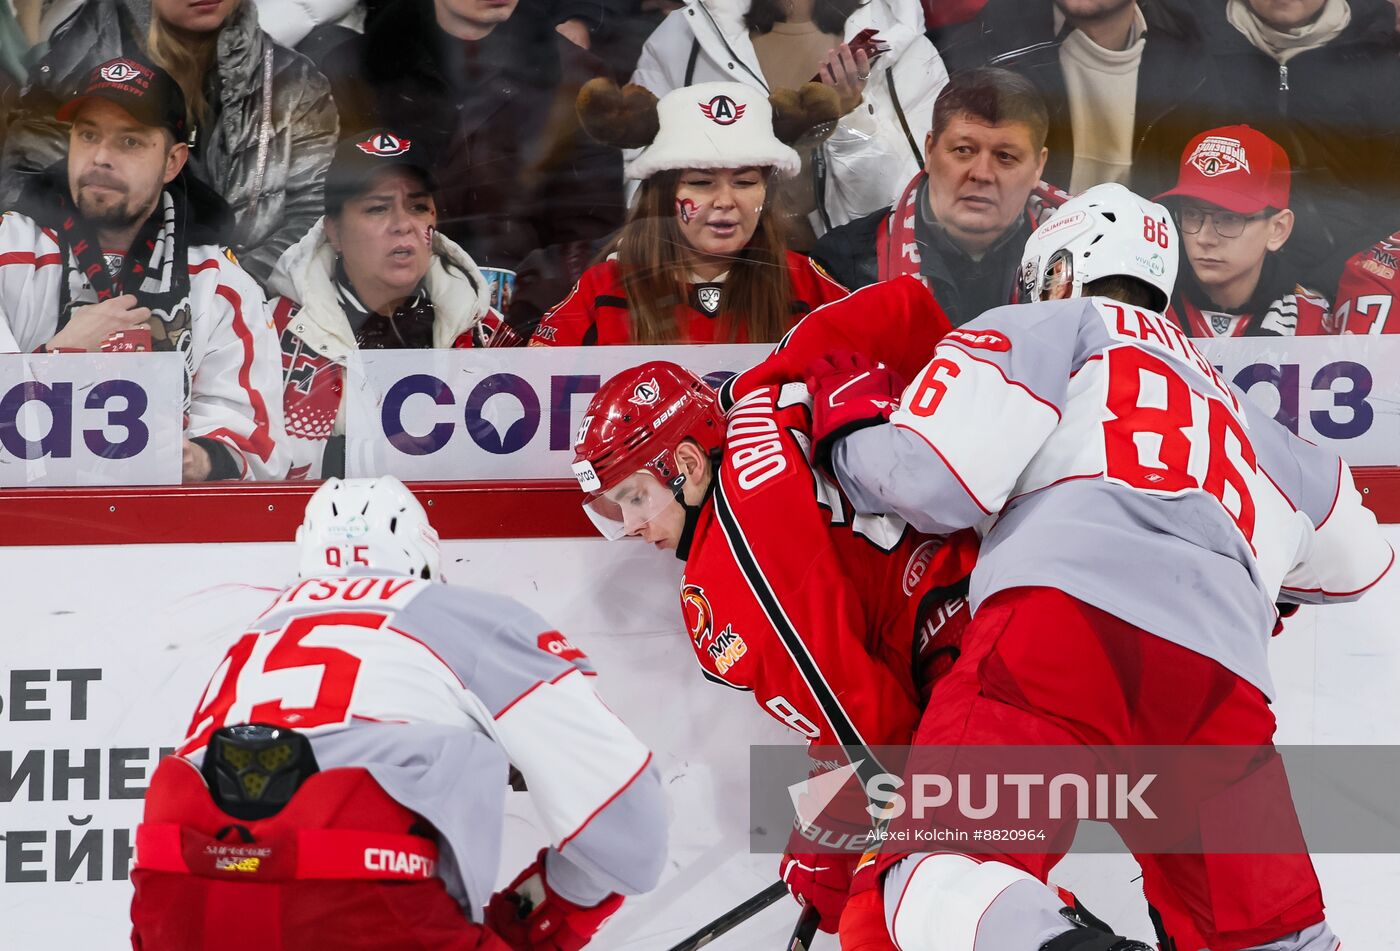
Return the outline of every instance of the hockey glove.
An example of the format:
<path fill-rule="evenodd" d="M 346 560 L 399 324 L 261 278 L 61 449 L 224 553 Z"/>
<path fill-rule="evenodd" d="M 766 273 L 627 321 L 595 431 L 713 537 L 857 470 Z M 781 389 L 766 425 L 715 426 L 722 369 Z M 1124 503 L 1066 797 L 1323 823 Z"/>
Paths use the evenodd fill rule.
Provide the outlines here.
<path fill-rule="evenodd" d="M 783 856 L 780 865 L 780 875 L 798 904 L 814 906 L 820 915 L 819 929 L 833 934 L 837 931 L 849 895 L 852 875 L 860 856 L 855 854 L 830 853 L 806 854 L 789 852 Z"/>
<path fill-rule="evenodd" d="M 550 888 L 545 872 L 546 848 L 507 888 L 493 896 L 486 909 L 487 925 L 515 951 L 580 951 L 621 905 L 624 897 L 611 894 L 596 906 L 581 906 L 564 899 Z"/>
<path fill-rule="evenodd" d="M 886 422 L 898 404 L 904 385 L 892 370 L 859 354 L 848 352 L 830 354 L 813 362 L 803 374 L 813 399 L 813 461 L 827 472 L 831 471 L 831 455 L 837 441 L 862 428 Z"/>

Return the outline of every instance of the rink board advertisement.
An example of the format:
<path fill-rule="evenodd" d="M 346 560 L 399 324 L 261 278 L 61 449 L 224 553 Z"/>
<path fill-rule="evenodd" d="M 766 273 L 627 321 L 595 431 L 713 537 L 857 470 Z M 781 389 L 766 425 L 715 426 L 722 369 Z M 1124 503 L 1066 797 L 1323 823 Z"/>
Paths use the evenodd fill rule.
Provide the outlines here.
<path fill-rule="evenodd" d="M 347 388 L 347 476 L 368 475 L 387 471 L 409 480 L 458 479 L 528 479 L 568 477 L 573 456 L 573 442 L 588 403 L 603 381 L 622 370 L 650 360 L 672 360 L 715 382 L 755 364 L 772 348 L 758 345 L 562 348 L 366 352 L 360 356 L 362 379 L 351 366 Z"/>
<path fill-rule="evenodd" d="M 405 479 L 527 479 L 568 477 L 573 441 L 589 400 L 609 375 L 649 360 L 670 359 L 714 380 L 759 362 L 771 349 L 763 345 L 718 345 L 699 347 L 532 348 L 520 350 L 380 351 L 362 353 L 358 367 L 351 367 L 347 409 L 347 467 L 349 476 L 391 472 Z M 1338 451 L 1352 465 L 1400 465 L 1400 337 L 1350 337 L 1196 340 L 1205 355 L 1260 405 L 1295 432 Z"/>
<path fill-rule="evenodd" d="M 0 487 L 178 484 L 181 474 L 184 375 L 182 355 L 173 352 L 104 354 L 0 354 Z"/>

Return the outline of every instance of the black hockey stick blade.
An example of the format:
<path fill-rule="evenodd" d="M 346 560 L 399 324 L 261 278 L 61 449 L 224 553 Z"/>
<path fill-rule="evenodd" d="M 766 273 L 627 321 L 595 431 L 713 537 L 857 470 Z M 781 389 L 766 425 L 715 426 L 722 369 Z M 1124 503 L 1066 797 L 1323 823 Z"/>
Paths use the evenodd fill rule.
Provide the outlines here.
<path fill-rule="evenodd" d="M 787 885 L 781 881 L 777 881 L 707 924 L 679 943 L 670 948 L 669 951 L 694 951 L 707 945 L 717 938 L 788 894 Z"/>
<path fill-rule="evenodd" d="M 809 905 L 804 907 L 796 925 L 794 932 L 787 947 L 787 951 L 809 951 L 820 922 L 821 916 L 813 906 Z"/>

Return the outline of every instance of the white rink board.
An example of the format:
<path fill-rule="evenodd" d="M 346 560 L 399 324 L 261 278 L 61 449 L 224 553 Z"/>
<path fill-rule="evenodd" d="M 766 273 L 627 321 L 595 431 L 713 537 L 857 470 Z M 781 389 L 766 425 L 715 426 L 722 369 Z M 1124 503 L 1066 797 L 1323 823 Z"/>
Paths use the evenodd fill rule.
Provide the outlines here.
<path fill-rule="evenodd" d="M 602 670 L 597 689 L 654 751 L 671 801 L 671 857 L 662 883 L 652 895 L 629 901 L 591 948 L 661 951 L 776 878 L 776 857 L 747 855 L 747 745 L 789 741 L 791 735 L 760 713 L 749 697 L 703 682 L 682 632 L 675 591 L 680 565 L 640 544 L 581 540 L 446 543 L 449 580 L 508 593 L 530 604 L 588 653 Z M 289 544 L 0 548 L 9 621 L 0 650 L 0 750 L 146 748 L 177 743 L 208 674 L 234 635 L 272 596 L 251 586 L 279 587 L 291 577 L 294 552 Z M 1397 571 L 1362 604 L 1302 611 L 1273 649 L 1281 743 L 1400 743 L 1400 650 L 1394 618 L 1400 615 L 1400 575 Z M 114 951 L 127 947 L 129 884 L 111 879 L 111 835 L 106 833 L 101 881 L 19 883 L 0 884 L 0 946 L 7 951 Z M 1400 856 L 1320 856 L 1317 861 L 1334 926 L 1349 948 L 1393 948 L 1400 933 Z M 139 816 L 139 800 L 111 800 L 105 751 L 95 801 L 52 801 L 53 775 L 46 776 L 42 802 L 27 802 L 27 787 L 0 805 L 0 831 L 48 830 L 41 860 L 24 865 L 53 877 L 56 832 L 133 827 Z M 1151 938 L 1132 860 L 1124 856 L 1070 856 L 1055 874 L 1099 914 L 1138 938 Z M 48 695 L 27 707 L 52 710 L 52 720 L 15 721 L 12 671 L 101 668 L 87 692 L 87 719 L 73 721 L 68 683 L 36 682 Z M 796 905 L 783 901 L 711 946 L 718 950 L 783 948 L 797 914 Z M 541 844 L 525 794 L 512 794 L 501 883 L 507 882 Z M 143 785 L 151 764 L 134 760 L 132 786 Z M 4 874 L 6 842 L 0 842 L 0 881 Z M 1390 526 L 1390 540 L 1400 547 L 1400 527 Z"/>

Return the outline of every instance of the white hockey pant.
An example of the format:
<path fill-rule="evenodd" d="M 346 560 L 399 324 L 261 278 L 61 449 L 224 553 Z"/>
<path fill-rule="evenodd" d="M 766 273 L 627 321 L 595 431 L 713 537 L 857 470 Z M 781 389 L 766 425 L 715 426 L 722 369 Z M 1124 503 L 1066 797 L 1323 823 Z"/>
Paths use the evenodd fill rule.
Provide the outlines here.
<path fill-rule="evenodd" d="M 977 860 L 959 853 L 913 853 L 887 871 L 883 890 L 886 925 L 899 951 L 1037 951 L 1048 941 L 1072 928 L 1060 912 L 1065 905 L 1058 892 L 1021 870 L 1001 862 Z M 1341 945 L 1325 921 L 1249 951 L 1340 951 Z"/>

